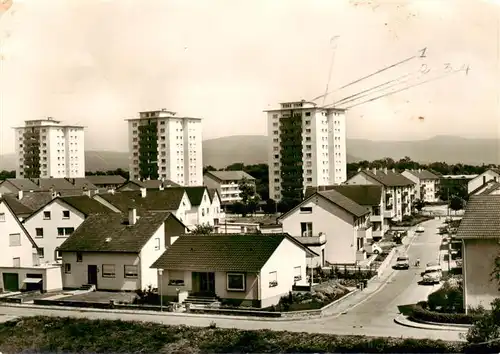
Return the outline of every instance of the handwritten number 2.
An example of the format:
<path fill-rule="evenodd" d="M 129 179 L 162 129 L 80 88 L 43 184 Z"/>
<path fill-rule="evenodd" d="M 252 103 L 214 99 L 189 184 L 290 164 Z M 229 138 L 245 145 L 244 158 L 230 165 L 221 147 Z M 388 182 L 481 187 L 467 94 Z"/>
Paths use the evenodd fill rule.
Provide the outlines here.
<path fill-rule="evenodd" d="M 421 73 L 426 74 L 429 72 L 430 72 L 430 68 L 427 68 L 429 67 L 425 64 L 422 64 L 420 70 Z"/>

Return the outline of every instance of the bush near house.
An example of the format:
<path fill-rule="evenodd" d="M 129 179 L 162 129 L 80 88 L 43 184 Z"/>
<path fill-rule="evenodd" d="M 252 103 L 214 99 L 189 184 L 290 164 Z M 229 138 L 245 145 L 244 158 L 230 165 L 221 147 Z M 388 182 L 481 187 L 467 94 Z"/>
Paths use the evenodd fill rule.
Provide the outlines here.
<path fill-rule="evenodd" d="M 338 284 L 331 283 L 333 284 L 327 285 L 322 284 L 321 288 L 315 288 L 312 292 L 296 293 L 290 292 L 288 296 L 283 296 L 278 304 L 265 310 L 272 311 L 284 312 L 297 311 L 320 309 L 329 304 L 341 298 L 349 293 L 350 290 Z"/>
<path fill-rule="evenodd" d="M 420 339 L 385 338 L 361 336 L 343 336 L 267 330 L 250 331 L 217 328 L 217 323 L 212 322 L 208 327 L 169 326 L 152 323 L 50 317 L 31 317 L 0 324 L 0 352 L 58 352 L 101 353 L 105 352 L 122 353 L 128 352 L 163 353 L 249 353 L 253 352 L 264 353 L 365 352 L 376 353 L 401 352 L 455 353 L 462 352 L 465 346 L 461 343 L 436 340 Z"/>
<path fill-rule="evenodd" d="M 410 319 L 418 321 L 424 321 L 440 323 L 461 324 L 473 324 L 480 319 L 481 319 L 482 315 L 475 314 L 455 313 L 446 313 L 434 311 L 421 307 L 425 304 L 412 305 Z"/>
<path fill-rule="evenodd" d="M 434 219 L 434 217 L 420 214 L 416 214 L 408 216 L 408 215 L 403 216 L 402 221 L 392 223 L 392 226 L 401 227 L 411 227 L 423 222 Z"/>

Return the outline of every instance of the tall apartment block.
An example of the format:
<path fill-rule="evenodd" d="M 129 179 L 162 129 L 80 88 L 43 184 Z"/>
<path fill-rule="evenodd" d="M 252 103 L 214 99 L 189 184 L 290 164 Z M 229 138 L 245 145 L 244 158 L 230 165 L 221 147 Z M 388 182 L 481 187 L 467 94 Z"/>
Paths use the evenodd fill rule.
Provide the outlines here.
<path fill-rule="evenodd" d="M 74 178 L 85 177 L 84 127 L 73 125 L 61 125 L 61 122 L 49 117 L 45 119 L 33 120 L 25 120 L 25 126 L 21 127 L 15 127 L 15 150 L 17 158 L 16 165 L 16 178 Z"/>
<path fill-rule="evenodd" d="M 139 112 L 139 118 L 127 119 L 129 126 L 130 179 L 167 179 L 184 186 L 203 186 L 202 136 L 202 125 L 201 118 L 181 117 L 174 112 L 164 109 L 156 111 Z"/>
<path fill-rule="evenodd" d="M 269 157 L 269 188 L 270 198 L 279 201 L 283 199 L 301 199 L 306 187 L 313 186 L 340 184 L 346 181 L 347 177 L 346 136 L 346 127 L 345 110 L 319 107 L 315 103 L 303 101 L 281 103 L 278 109 L 266 110 L 268 117 Z"/>

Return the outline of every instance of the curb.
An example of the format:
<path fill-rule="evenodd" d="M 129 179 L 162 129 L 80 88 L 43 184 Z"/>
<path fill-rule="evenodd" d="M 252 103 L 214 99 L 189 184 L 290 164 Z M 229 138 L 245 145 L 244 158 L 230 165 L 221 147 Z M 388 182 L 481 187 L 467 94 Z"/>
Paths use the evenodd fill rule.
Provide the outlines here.
<path fill-rule="evenodd" d="M 407 327 L 426 330 L 439 330 L 448 331 L 467 332 L 468 328 L 459 327 L 447 325 L 439 324 L 431 324 L 416 322 L 411 320 L 406 316 L 400 313 L 394 320 L 394 322 L 400 325 Z"/>

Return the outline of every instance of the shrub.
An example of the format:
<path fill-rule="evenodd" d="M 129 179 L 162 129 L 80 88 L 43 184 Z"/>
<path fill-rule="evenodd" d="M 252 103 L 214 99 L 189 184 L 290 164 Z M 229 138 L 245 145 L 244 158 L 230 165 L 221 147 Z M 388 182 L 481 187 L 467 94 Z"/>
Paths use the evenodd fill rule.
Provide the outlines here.
<path fill-rule="evenodd" d="M 433 311 L 425 309 L 421 306 L 417 305 L 413 305 L 411 311 L 410 318 L 416 320 L 431 322 L 441 323 L 460 324 L 473 324 L 480 319 L 481 319 L 482 315 L 473 314 L 457 313 L 445 313 Z"/>
<path fill-rule="evenodd" d="M 459 283 L 454 281 L 451 279 L 445 282 L 441 288 L 434 292 L 429 295 L 427 303 L 430 310 L 433 311 L 437 311 L 445 313 L 464 313 L 463 302 L 463 292 L 462 288 Z"/>

